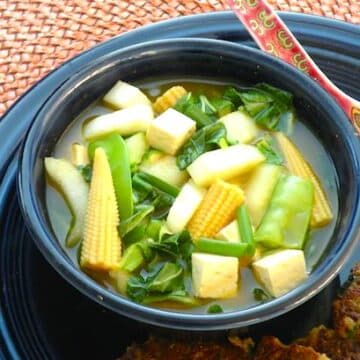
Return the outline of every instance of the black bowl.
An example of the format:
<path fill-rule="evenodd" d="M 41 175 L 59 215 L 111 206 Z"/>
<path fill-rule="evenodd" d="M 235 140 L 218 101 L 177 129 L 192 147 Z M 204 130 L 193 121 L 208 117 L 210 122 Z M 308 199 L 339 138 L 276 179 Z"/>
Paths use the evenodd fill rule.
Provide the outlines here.
<path fill-rule="evenodd" d="M 173 328 L 197 330 L 210 330 L 243 327 L 264 321 L 283 314 L 305 302 L 326 286 L 336 275 L 354 248 L 358 238 L 357 229 L 360 217 L 359 202 L 359 164 L 360 146 L 353 129 L 344 113 L 328 94 L 309 78 L 292 67 L 260 51 L 222 41 L 198 39 L 173 39 L 142 44 L 119 50 L 100 57 L 96 59 L 66 82 L 55 92 L 37 115 L 25 139 L 19 169 L 18 187 L 22 209 L 27 226 L 36 244 L 52 266 L 77 289 L 102 305 L 126 316 L 145 322 Z M 51 227 L 45 203 L 45 180 L 43 159 L 51 154 L 55 144 L 74 118 L 83 110 L 102 95 L 119 79 L 130 82 L 153 78 L 199 78 L 244 83 L 267 82 L 294 93 L 296 109 L 301 113 L 305 123 L 323 144 L 333 162 L 338 178 L 339 215 L 333 235 L 320 262 L 305 282 L 284 296 L 251 308 L 221 314 L 199 315 L 160 309 L 137 304 L 124 297 L 102 287 L 78 269 L 68 256 L 55 236 Z"/>

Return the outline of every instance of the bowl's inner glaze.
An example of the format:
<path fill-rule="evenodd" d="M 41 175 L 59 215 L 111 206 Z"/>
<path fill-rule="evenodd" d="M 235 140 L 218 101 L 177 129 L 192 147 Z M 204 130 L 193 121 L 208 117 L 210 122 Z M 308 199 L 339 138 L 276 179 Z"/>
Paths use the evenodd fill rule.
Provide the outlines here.
<path fill-rule="evenodd" d="M 38 116 L 27 138 L 21 167 L 20 190 L 26 220 L 40 248 L 48 259 L 69 281 L 92 298 L 117 311 L 142 320 L 171 326 L 186 327 L 194 322 L 199 329 L 203 323 L 212 322 L 212 328 L 228 327 L 235 324 L 243 325 L 258 322 L 289 310 L 312 296 L 332 278 L 344 260 L 346 249 L 354 238 L 353 229 L 354 216 L 358 199 L 357 149 L 349 138 L 350 126 L 343 123 L 346 117 L 335 104 L 317 87 L 289 67 L 259 53 L 239 46 L 230 46 L 223 42 L 205 41 L 192 42 L 188 40 L 181 43 L 173 42 L 143 46 L 140 51 L 136 48 L 128 51 L 110 54 L 92 64 L 66 83 L 45 106 Z M 73 120 L 85 109 L 100 97 L 119 79 L 132 83 L 151 81 L 160 78 L 198 78 L 242 85 L 266 82 L 293 93 L 297 111 L 306 126 L 325 148 L 337 174 L 339 207 L 338 218 L 333 234 L 316 268 L 312 273 L 308 281 L 283 297 L 242 312 L 224 314 L 213 316 L 194 317 L 147 308 L 133 303 L 100 287 L 78 270 L 55 237 L 51 227 L 46 207 L 45 182 L 43 163 L 44 157 L 51 155 L 57 142 Z M 337 261 L 337 269 L 330 270 L 330 261 Z M 187 323 L 174 325 L 179 319 Z"/>

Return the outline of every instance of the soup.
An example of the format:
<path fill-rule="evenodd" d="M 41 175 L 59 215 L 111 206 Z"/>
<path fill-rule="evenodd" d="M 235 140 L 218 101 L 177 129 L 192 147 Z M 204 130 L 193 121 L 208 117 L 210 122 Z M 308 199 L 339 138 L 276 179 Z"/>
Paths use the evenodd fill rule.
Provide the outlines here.
<path fill-rule="evenodd" d="M 213 313 L 246 308 L 285 294 L 303 282 L 319 260 L 329 241 L 335 225 L 338 207 L 335 171 L 329 158 L 316 138 L 296 117 L 291 94 L 266 84 L 241 88 L 227 84 L 185 80 L 174 81 L 153 81 L 135 86 L 119 81 L 104 97 L 80 114 L 59 140 L 52 158 L 45 159 L 47 178 L 46 198 L 49 216 L 56 236 L 76 265 L 99 283 L 139 303 L 195 313 Z"/>

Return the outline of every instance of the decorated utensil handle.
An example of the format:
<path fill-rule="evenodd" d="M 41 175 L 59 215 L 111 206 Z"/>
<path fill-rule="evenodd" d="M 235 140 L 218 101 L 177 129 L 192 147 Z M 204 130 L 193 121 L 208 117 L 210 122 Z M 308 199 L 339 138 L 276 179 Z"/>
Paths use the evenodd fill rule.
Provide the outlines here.
<path fill-rule="evenodd" d="M 318 82 L 339 104 L 350 119 L 360 135 L 360 102 L 344 93 L 332 83 L 313 61 L 295 37 L 271 7 L 267 3 L 265 0 L 227 0 L 229 5 L 246 28 L 261 49 L 278 57 L 302 71 L 306 73 Z"/>

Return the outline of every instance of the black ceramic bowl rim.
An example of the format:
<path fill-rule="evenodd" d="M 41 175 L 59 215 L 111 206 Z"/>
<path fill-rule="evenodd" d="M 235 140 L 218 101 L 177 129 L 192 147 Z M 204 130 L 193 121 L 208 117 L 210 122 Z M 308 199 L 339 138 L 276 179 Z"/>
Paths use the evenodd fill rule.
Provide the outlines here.
<path fill-rule="evenodd" d="M 36 244 L 49 263 L 70 283 L 81 292 L 100 304 L 114 311 L 137 320 L 165 327 L 192 330 L 215 330 L 246 326 L 265 321 L 285 313 L 305 302 L 322 290 L 338 273 L 353 249 L 359 236 L 356 227 L 360 222 L 360 206 L 354 206 L 344 239 L 340 244 L 335 244 L 336 254 L 322 263 L 318 276 L 310 276 L 308 280 L 284 296 L 250 308 L 218 314 L 193 314 L 164 310 L 139 304 L 102 287 L 78 269 L 69 258 L 59 251 L 60 244 L 54 237 L 49 225 L 41 215 L 40 207 L 34 192 L 33 176 L 36 152 L 31 150 L 37 142 L 38 130 L 43 118 L 51 108 L 55 107 L 66 91 L 95 74 L 97 67 L 103 66 L 110 57 L 132 57 L 156 51 L 179 51 L 179 46 L 183 49 L 193 48 L 221 56 L 240 57 L 256 63 L 270 70 L 284 73 L 302 88 L 306 87 L 307 91 L 321 101 L 321 106 L 331 112 L 333 119 L 346 135 L 345 141 L 348 147 L 356 183 L 359 184 L 360 170 L 359 166 L 360 152 L 360 144 L 349 121 L 342 110 L 320 86 L 301 72 L 281 61 L 258 50 L 224 41 L 192 38 L 180 38 L 182 39 L 160 40 L 128 47 L 103 56 L 90 64 L 64 83 L 51 97 L 36 116 L 24 140 L 19 165 L 18 188 L 21 208 L 27 227 Z M 359 204 L 360 186 L 353 195 L 355 204 Z"/>

